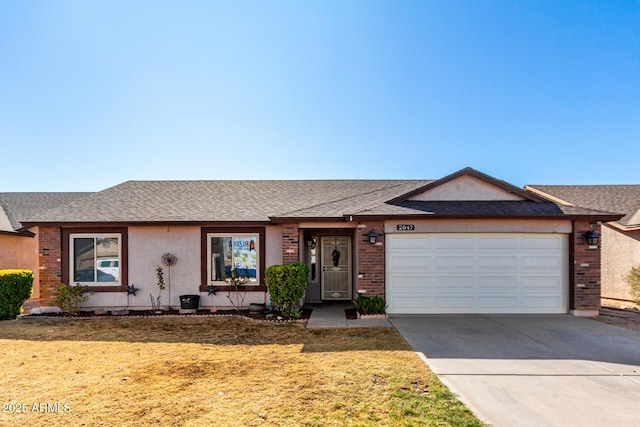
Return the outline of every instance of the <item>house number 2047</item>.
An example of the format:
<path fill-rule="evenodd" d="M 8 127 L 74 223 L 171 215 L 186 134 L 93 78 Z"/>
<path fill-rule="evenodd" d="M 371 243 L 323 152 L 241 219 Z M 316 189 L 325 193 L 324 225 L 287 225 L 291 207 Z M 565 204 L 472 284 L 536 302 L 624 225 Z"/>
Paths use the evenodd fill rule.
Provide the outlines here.
<path fill-rule="evenodd" d="M 416 227 L 412 224 L 398 224 L 397 227 L 397 231 L 413 231 L 415 228 Z"/>

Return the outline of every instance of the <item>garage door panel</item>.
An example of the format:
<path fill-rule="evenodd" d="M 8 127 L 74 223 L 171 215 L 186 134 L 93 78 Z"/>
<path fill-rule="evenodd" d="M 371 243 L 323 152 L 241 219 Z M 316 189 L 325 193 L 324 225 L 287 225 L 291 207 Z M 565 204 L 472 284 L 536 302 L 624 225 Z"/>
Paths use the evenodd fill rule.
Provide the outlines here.
<path fill-rule="evenodd" d="M 487 290 L 498 289 L 503 290 L 511 289 L 518 290 L 520 287 L 520 278 L 517 276 L 504 276 L 500 277 L 492 276 L 482 276 L 477 278 L 477 286 L 479 290 Z"/>
<path fill-rule="evenodd" d="M 455 276 L 451 275 L 436 275 L 430 278 L 431 286 L 440 291 L 438 292 L 442 292 L 442 289 L 447 289 L 451 292 L 456 292 L 453 290 L 460 289 L 474 289 L 475 276 L 466 275 L 459 275 Z"/>
<path fill-rule="evenodd" d="M 434 240 L 433 248 L 441 250 L 466 250 L 475 248 L 476 242 L 474 239 L 468 237 L 456 236 L 454 237 L 436 237 Z"/>
<path fill-rule="evenodd" d="M 427 268 L 431 267 L 431 257 L 427 256 L 394 256 L 391 260 L 390 266 L 392 270 L 405 269 L 412 269 L 423 270 Z"/>
<path fill-rule="evenodd" d="M 478 267 L 480 270 L 499 271 L 517 271 L 519 267 L 519 257 L 512 255 L 507 255 L 487 256 L 481 255 L 477 257 Z"/>
<path fill-rule="evenodd" d="M 426 297 L 406 298 L 394 297 L 388 302 L 392 303 L 397 310 L 398 313 L 415 313 L 415 311 L 420 309 L 423 307 L 431 307 L 431 298 Z"/>
<path fill-rule="evenodd" d="M 521 279 L 522 284 L 522 288 L 526 288 L 530 290 L 541 289 L 547 290 L 551 289 L 555 289 L 559 292 L 561 292 L 563 287 L 563 280 L 556 276 L 541 276 L 526 276 Z"/>
<path fill-rule="evenodd" d="M 395 290 L 400 291 L 405 288 L 416 289 L 427 289 L 431 287 L 432 282 L 432 278 L 423 276 L 413 275 L 395 275 L 391 281 L 391 285 Z"/>
<path fill-rule="evenodd" d="M 538 297 L 532 296 L 523 301 L 522 300 L 522 305 L 527 308 L 546 309 L 544 308 L 555 307 L 558 309 L 561 309 L 560 305 L 558 302 L 558 300 L 550 297 Z"/>
<path fill-rule="evenodd" d="M 522 269 L 538 271 L 542 270 L 545 271 L 556 271 L 561 268 L 561 259 L 558 255 L 552 256 L 527 256 L 525 255 L 521 257 Z"/>
<path fill-rule="evenodd" d="M 388 242 L 388 247 L 393 249 L 402 250 L 413 250 L 417 249 L 422 250 L 427 249 L 431 249 L 433 244 L 433 239 L 427 238 L 422 238 L 415 236 L 411 238 L 393 240 L 392 242 Z"/>
<path fill-rule="evenodd" d="M 562 244 L 562 240 L 557 238 L 557 235 L 550 235 L 546 236 L 524 236 L 521 241 L 521 245 L 522 249 L 532 249 L 545 250 L 554 249 L 561 250 L 563 246 Z"/>
<path fill-rule="evenodd" d="M 403 235 L 389 233 L 387 237 L 387 300 L 390 313 L 566 313 L 568 296 L 567 236 L 559 234 L 491 233 L 425 234 Z"/>
<path fill-rule="evenodd" d="M 494 296 L 490 298 L 479 298 L 477 302 L 477 306 L 484 311 L 492 311 L 490 309 L 509 309 L 516 305 L 520 302 L 518 297 Z"/>
<path fill-rule="evenodd" d="M 463 310 L 467 311 L 473 308 L 475 300 L 473 297 L 439 297 L 434 300 L 435 307 L 440 310 L 445 309 L 454 309 Z"/>
<path fill-rule="evenodd" d="M 518 249 L 519 245 L 519 242 L 511 238 L 507 237 L 488 237 L 484 238 L 478 238 L 478 249 L 509 250 Z"/>
<path fill-rule="evenodd" d="M 450 270 L 454 271 L 467 270 L 471 271 L 475 269 L 476 258 L 475 256 L 453 255 L 447 255 L 445 256 L 435 256 L 433 263 L 433 270 L 436 271 Z"/>

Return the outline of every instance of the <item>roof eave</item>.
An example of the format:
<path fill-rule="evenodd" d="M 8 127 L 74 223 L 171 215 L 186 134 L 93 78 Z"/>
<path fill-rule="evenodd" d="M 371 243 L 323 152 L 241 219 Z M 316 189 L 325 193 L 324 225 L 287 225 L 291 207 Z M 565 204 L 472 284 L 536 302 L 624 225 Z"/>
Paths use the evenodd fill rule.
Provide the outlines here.
<path fill-rule="evenodd" d="M 337 222 L 335 221 L 343 222 L 347 222 L 349 215 L 343 215 L 341 216 L 331 216 L 327 217 L 321 216 L 307 216 L 275 217 L 277 216 L 271 217 L 270 216 L 271 224 L 278 224 L 294 222 L 302 221 L 309 222 Z"/>
<path fill-rule="evenodd" d="M 160 226 L 177 225 L 188 226 L 192 225 L 205 226 L 214 226 L 216 225 L 227 226 L 231 224 L 242 226 L 252 226 L 269 225 L 272 223 L 266 220 L 262 221 L 257 220 L 251 221 L 201 221 L 194 220 L 190 221 L 123 221 L 101 222 L 92 221 L 82 222 L 34 222 L 24 223 L 25 228 L 40 226 L 63 227 L 104 227 L 141 226 Z"/>
<path fill-rule="evenodd" d="M 536 215 L 532 214 L 520 215 L 513 214 L 503 215 L 471 214 L 443 214 L 422 213 L 418 214 L 373 214 L 369 215 L 365 214 L 357 214 L 347 215 L 346 217 L 352 216 L 355 220 L 377 220 L 400 219 L 523 219 L 532 220 L 549 219 L 580 220 L 598 221 L 607 222 L 620 220 L 621 216 L 615 215 L 576 215 L 568 214 L 546 215 Z"/>
<path fill-rule="evenodd" d="M 31 238 L 35 237 L 35 234 L 27 230 L 21 229 L 13 231 L 4 230 L 0 230 L 0 234 L 3 235 L 9 235 L 19 237 L 31 237 Z"/>
<path fill-rule="evenodd" d="M 625 232 L 639 231 L 640 229 L 640 225 L 635 224 L 633 225 L 624 225 L 616 221 L 610 221 L 612 222 L 607 222 L 607 225 L 618 230 Z"/>

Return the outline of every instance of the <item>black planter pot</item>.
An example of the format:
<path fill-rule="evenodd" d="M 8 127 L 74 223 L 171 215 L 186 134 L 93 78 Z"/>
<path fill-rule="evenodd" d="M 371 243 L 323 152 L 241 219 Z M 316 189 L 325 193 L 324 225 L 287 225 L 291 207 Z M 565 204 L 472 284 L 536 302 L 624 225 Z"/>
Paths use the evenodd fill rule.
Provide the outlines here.
<path fill-rule="evenodd" d="M 198 295 L 181 295 L 180 298 L 179 296 L 180 300 L 181 309 L 198 309 L 200 296 Z"/>

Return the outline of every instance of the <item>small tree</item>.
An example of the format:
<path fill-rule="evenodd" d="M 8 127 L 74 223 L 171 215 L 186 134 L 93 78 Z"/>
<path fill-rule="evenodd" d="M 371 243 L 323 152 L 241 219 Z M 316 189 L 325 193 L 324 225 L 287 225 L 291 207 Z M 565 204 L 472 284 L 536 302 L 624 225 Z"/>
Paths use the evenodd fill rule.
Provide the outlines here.
<path fill-rule="evenodd" d="M 283 316 L 298 318 L 301 317 L 301 313 L 297 306 L 299 300 L 304 297 L 306 290 L 310 268 L 307 265 L 300 262 L 296 263 L 281 265 L 275 265 L 268 267 L 265 271 L 265 282 L 270 293 L 272 302 L 280 309 Z"/>
<path fill-rule="evenodd" d="M 636 304 L 640 306 L 640 265 L 631 268 L 624 280 L 630 285 L 632 298 L 633 298 Z"/>
<path fill-rule="evenodd" d="M 88 291 L 87 286 L 83 286 L 77 283 L 75 285 L 71 286 L 64 284 L 59 286 L 56 292 L 56 301 L 62 311 L 67 312 L 75 317 L 79 312 L 79 305 L 84 302 L 88 301 L 90 295 L 85 295 Z"/>
<path fill-rule="evenodd" d="M 150 294 L 150 298 L 152 306 L 152 312 L 159 312 L 161 309 L 160 304 L 162 292 L 165 289 L 164 274 L 162 267 L 157 266 L 156 272 L 157 280 L 157 285 L 159 289 L 159 295 L 154 298 L 153 294 Z"/>
<path fill-rule="evenodd" d="M 244 306 L 244 301 L 246 297 L 247 291 L 246 284 L 248 280 L 249 282 L 249 277 L 243 275 L 238 272 L 237 268 L 234 267 L 228 275 L 225 273 L 222 278 L 233 287 L 233 291 L 229 290 L 227 293 L 227 298 L 238 312 Z"/>

